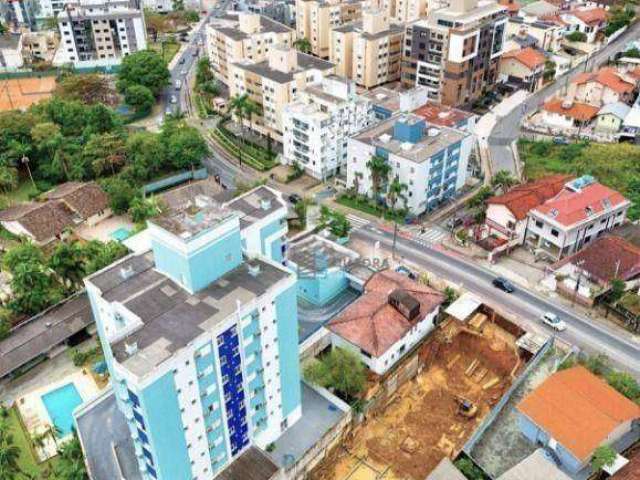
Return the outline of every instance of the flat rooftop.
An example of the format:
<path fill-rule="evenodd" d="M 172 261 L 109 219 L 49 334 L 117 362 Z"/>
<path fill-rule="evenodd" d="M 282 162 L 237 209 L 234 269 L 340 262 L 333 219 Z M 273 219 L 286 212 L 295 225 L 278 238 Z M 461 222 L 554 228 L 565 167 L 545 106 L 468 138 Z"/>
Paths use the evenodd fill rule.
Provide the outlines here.
<path fill-rule="evenodd" d="M 266 454 L 256 447 L 251 446 L 237 458 L 226 468 L 215 477 L 218 480 L 270 480 L 279 472 L 279 468 Z"/>
<path fill-rule="evenodd" d="M 226 204 L 227 208 L 236 212 L 240 217 L 240 227 L 244 228 L 268 216 L 282 208 L 286 208 L 286 205 L 279 195 L 269 188 L 261 186 L 242 195 L 230 201 Z"/>
<path fill-rule="evenodd" d="M 235 215 L 234 212 L 209 198 L 202 195 L 202 197 L 196 197 L 196 201 L 181 209 L 177 210 L 172 209 L 150 220 L 148 222 L 157 225 L 179 237 L 185 239 L 189 239 L 230 219 Z"/>
<path fill-rule="evenodd" d="M 254 34 L 279 33 L 293 32 L 293 30 L 287 26 L 260 14 L 260 24 L 259 31 L 251 34 L 241 31 L 239 27 L 240 23 L 238 14 L 228 14 L 212 18 L 209 24 L 209 28 L 216 30 L 234 40 L 238 41 L 251 38 Z"/>
<path fill-rule="evenodd" d="M 142 376 L 196 338 L 227 318 L 237 310 L 237 302 L 244 304 L 258 298 L 274 285 L 294 274 L 258 259 L 246 260 L 239 266 L 227 273 L 204 289 L 194 294 L 189 293 L 163 274 L 154 269 L 153 253 L 148 252 L 142 255 L 132 255 L 104 270 L 88 278 L 101 292 L 104 299 L 122 304 L 142 321 L 142 325 L 124 338 L 113 343 L 112 348 L 116 360 L 137 375 Z"/>
<path fill-rule="evenodd" d="M 346 267 L 352 261 L 359 257 L 357 253 L 328 240 L 316 235 L 313 235 L 290 245 L 287 254 L 287 259 L 295 264 L 298 268 L 299 275 L 312 274 L 332 268 L 341 267 Z"/>
<path fill-rule="evenodd" d="M 411 115 L 400 114 L 383 121 L 363 131 L 355 137 L 355 139 L 366 144 L 379 147 L 389 152 L 411 161 L 418 163 L 422 163 L 428 159 L 433 155 L 445 149 L 451 145 L 464 139 L 468 134 L 457 130 L 446 127 L 430 127 L 428 124 L 423 136 L 418 142 L 414 143 L 404 142 L 393 138 L 395 123 L 404 117 L 415 117 Z"/>
<path fill-rule="evenodd" d="M 335 65 L 329 61 L 323 60 L 297 51 L 297 58 L 298 66 L 293 72 L 285 72 L 271 68 L 268 60 L 260 62 L 244 61 L 233 64 L 238 67 L 251 72 L 261 77 L 264 77 L 277 83 L 283 84 L 293 81 L 295 73 L 307 71 L 312 69 L 323 70 L 328 70 L 333 69 Z"/>

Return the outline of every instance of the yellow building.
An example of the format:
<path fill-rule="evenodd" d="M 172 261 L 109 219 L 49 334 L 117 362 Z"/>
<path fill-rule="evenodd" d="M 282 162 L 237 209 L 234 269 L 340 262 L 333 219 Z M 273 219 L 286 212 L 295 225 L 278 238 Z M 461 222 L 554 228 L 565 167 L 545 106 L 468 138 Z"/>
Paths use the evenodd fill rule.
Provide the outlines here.
<path fill-rule="evenodd" d="M 324 59 L 328 59 L 330 55 L 331 29 L 341 25 L 361 19 L 362 10 L 370 4 L 369 0 L 296 0 L 296 29 L 298 38 L 305 38 L 309 40 L 312 54 Z"/>
<path fill-rule="evenodd" d="M 411 22 L 427 15 L 428 8 L 428 4 L 427 0 L 380 0 L 378 1 L 380 9 L 387 13 L 393 22 L 402 23 Z M 438 1 L 433 3 L 439 5 Z"/>
<path fill-rule="evenodd" d="M 354 80 L 358 86 L 369 88 L 400 79 L 404 32 L 404 27 L 399 24 L 391 24 L 387 13 L 377 9 L 367 9 L 363 11 L 361 21 L 334 28 L 331 33 L 331 44 L 330 59 L 336 66 L 336 74 Z"/>
<path fill-rule="evenodd" d="M 231 96 L 247 94 L 251 100 L 260 105 L 262 112 L 258 115 L 253 115 L 248 124 L 253 130 L 263 135 L 269 135 L 274 139 L 281 142 L 283 133 L 282 114 L 284 107 L 297 99 L 297 94 L 309 84 L 320 82 L 322 78 L 334 73 L 334 65 L 327 61 L 299 52 L 287 45 L 275 45 L 270 48 L 266 60 L 259 62 L 247 60 L 231 64 L 229 69 L 230 79 L 229 87 Z"/>
<path fill-rule="evenodd" d="M 207 38 L 206 45 L 207 52 L 212 68 L 224 83 L 229 84 L 229 64 L 245 60 L 260 62 L 266 59 L 270 48 L 275 44 L 292 45 L 295 38 L 294 30 L 265 16 L 249 13 L 239 13 L 213 18 L 207 26 L 206 34 Z"/>

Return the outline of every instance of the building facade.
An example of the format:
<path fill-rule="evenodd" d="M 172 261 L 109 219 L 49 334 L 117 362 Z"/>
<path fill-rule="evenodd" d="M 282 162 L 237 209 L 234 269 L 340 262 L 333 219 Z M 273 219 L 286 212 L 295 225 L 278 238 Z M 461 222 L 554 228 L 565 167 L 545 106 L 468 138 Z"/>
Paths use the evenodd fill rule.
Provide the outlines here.
<path fill-rule="evenodd" d="M 0 10 L 3 14 L 7 23 L 15 27 L 20 27 L 35 28 L 45 19 L 54 17 L 63 10 L 64 6 L 67 2 L 66 0 L 6 0 L 0 6 Z"/>
<path fill-rule="evenodd" d="M 405 46 L 405 57 L 403 64 L 402 82 L 407 86 L 422 85 L 428 88 L 430 98 L 447 105 L 467 105 L 481 97 L 486 91 L 491 89 L 498 79 L 498 63 L 504 49 L 507 19 L 506 8 L 490 0 L 453 0 L 449 7 L 431 12 L 426 20 L 421 20 L 408 25 Z"/>
<path fill-rule="evenodd" d="M 391 168 L 387 181 L 378 186 L 378 194 L 385 199 L 387 184 L 395 178 L 408 187 L 405 193 L 408 212 L 413 215 L 418 215 L 435 209 L 444 200 L 452 197 L 465 184 L 470 153 L 475 138 L 467 132 L 445 127 L 434 127 L 427 124 L 423 118 L 412 114 L 402 114 L 383 121 L 348 140 L 347 187 L 356 187 L 359 193 L 371 196 L 375 190 L 372 173 L 367 165 L 373 156 L 382 157 Z M 403 201 L 399 201 L 394 207 L 401 207 Z"/>
<path fill-rule="evenodd" d="M 315 178 L 323 180 L 335 175 L 346 174 L 348 137 L 371 125 L 375 120 L 371 103 L 356 94 L 355 83 L 333 75 L 322 79 L 320 83 L 310 84 L 301 91 L 297 101 L 286 106 L 283 111 L 284 134 L 283 139 L 283 163 L 289 165 L 298 164 L 305 169 L 307 173 Z"/>
<path fill-rule="evenodd" d="M 377 9 L 365 9 L 362 14 L 362 21 L 355 22 L 334 28 L 331 33 L 331 43 L 330 60 L 336 64 L 336 73 L 355 81 L 357 85 L 368 89 L 400 79 L 404 32 L 404 27 L 398 24 L 391 24 L 387 13 Z"/>
<path fill-rule="evenodd" d="M 217 73 L 220 80 L 226 84 L 230 85 L 229 70 L 232 63 L 243 61 L 261 62 L 267 59 L 270 48 L 274 45 L 282 45 L 289 46 L 293 45 L 295 34 L 294 30 L 265 16 L 252 13 L 236 13 L 213 18 L 206 28 L 206 49 L 213 71 Z"/>
<path fill-rule="evenodd" d="M 243 253 L 242 220 L 235 211 L 201 199 L 183 211 L 171 211 L 149 223 L 152 251 L 130 256 L 85 279 L 86 285 L 119 408 L 127 419 L 143 480 L 171 480 L 212 479 L 252 446 L 265 448 L 301 416 L 301 389 L 297 349 L 291 348 L 298 340 L 295 274 L 265 256 L 250 257 Z"/>
<path fill-rule="evenodd" d="M 295 101 L 298 97 L 299 92 L 304 89 L 307 85 L 320 82 L 324 76 L 332 74 L 334 70 L 333 64 L 310 55 L 304 54 L 287 45 L 275 45 L 270 48 L 267 60 L 260 62 L 247 60 L 231 64 L 229 76 L 230 80 L 229 88 L 231 96 L 247 94 L 249 98 L 261 107 L 261 114 L 253 114 L 248 124 L 252 129 L 262 135 L 269 136 L 278 142 L 282 142 L 284 130 L 282 116 L 285 106 Z"/>
<path fill-rule="evenodd" d="M 147 49 L 146 30 L 143 13 L 135 0 L 115 0 L 108 2 L 101 0 L 76 0 L 72 2 L 66 2 L 64 10 L 57 15 L 58 26 L 61 38 L 60 45 L 53 63 L 57 65 L 72 64 L 77 67 L 110 66 L 119 64 L 125 55 Z"/>
<path fill-rule="evenodd" d="M 296 0 L 296 30 L 298 38 L 306 38 L 310 43 L 312 54 L 324 59 L 329 59 L 331 47 L 331 29 L 361 19 L 362 9 L 370 5 L 368 0 Z"/>

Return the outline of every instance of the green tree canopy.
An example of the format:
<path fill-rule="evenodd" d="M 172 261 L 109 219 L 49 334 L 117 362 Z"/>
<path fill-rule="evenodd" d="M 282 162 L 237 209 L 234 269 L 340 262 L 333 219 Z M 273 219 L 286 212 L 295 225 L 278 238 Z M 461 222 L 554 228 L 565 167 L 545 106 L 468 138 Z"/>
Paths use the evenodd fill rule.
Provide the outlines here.
<path fill-rule="evenodd" d="M 170 73 L 164 60 L 158 53 L 150 50 L 145 50 L 133 53 L 123 58 L 118 73 L 117 89 L 121 92 L 125 92 L 129 86 L 137 84 L 147 87 L 155 96 L 159 95 L 163 88 L 170 83 Z"/>
<path fill-rule="evenodd" d="M 109 104 L 113 99 L 115 93 L 111 87 L 108 77 L 101 74 L 93 73 L 91 74 L 84 74 L 80 75 L 74 74 L 64 76 L 58 83 L 55 93 L 60 97 L 66 100 L 80 101 L 82 103 L 89 105 L 98 103 Z"/>
<path fill-rule="evenodd" d="M 608 445 L 602 445 L 596 449 L 591 460 L 591 465 L 594 471 L 601 471 L 604 467 L 613 465 L 615 461 L 617 455 L 614 449 Z"/>
<path fill-rule="evenodd" d="M 135 84 L 127 86 L 125 93 L 125 102 L 136 110 L 136 112 L 143 112 L 147 113 L 151 111 L 155 102 L 155 99 L 150 89 L 142 85 Z"/>
<path fill-rule="evenodd" d="M 363 390 L 366 384 L 366 370 L 359 358 L 349 351 L 336 347 L 318 360 L 308 365 L 304 370 L 304 378 L 312 383 L 337 391 L 347 400 L 354 400 Z"/>

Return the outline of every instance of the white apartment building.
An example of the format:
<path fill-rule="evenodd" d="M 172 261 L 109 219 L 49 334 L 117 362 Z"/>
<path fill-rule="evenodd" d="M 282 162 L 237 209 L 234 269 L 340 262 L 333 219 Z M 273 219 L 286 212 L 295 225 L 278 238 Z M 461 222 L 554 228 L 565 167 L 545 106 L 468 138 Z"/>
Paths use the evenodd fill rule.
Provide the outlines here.
<path fill-rule="evenodd" d="M 462 188 L 466 181 L 468 163 L 475 136 L 467 132 L 447 127 L 437 127 L 430 125 L 420 116 L 413 114 L 400 114 L 383 121 L 350 138 L 348 144 L 347 187 L 357 187 L 360 194 L 373 195 L 374 189 L 371 172 L 367 165 L 373 156 L 383 157 L 391 168 L 387 181 L 380 186 L 379 192 L 380 198 L 385 198 L 387 185 L 396 177 L 408 187 L 406 193 L 406 207 L 411 215 L 417 215 L 436 209 L 443 201 L 452 197 Z M 396 208 L 404 206 L 400 201 Z"/>
<path fill-rule="evenodd" d="M 113 66 L 118 64 L 124 56 L 147 48 L 146 31 L 143 13 L 137 6 L 136 0 L 76 0 L 66 3 L 64 11 L 60 12 L 57 17 L 61 39 L 60 46 L 53 63 L 57 65 L 72 64 L 77 67 Z"/>
<path fill-rule="evenodd" d="M 319 83 L 311 84 L 301 91 L 297 101 L 289 104 L 284 108 L 282 116 L 284 129 L 283 144 L 284 154 L 282 158 L 283 163 L 289 165 L 297 163 L 305 169 L 307 173 L 315 178 L 323 180 L 331 176 L 346 173 L 348 137 L 373 124 L 375 116 L 370 102 L 356 94 L 355 82 L 332 75 L 322 79 Z"/>
<path fill-rule="evenodd" d="M 584 176 L 567 183 L 557 195 L 529 211 L 525 237 L 525 242 L 535 248 L 544 250 L 558 260 L 567 255 L 573 254 L 625 221 L 627 210 L 632 203 L 618 192 L 598 183 L 592 176 Z"/>
<path fill-rule="evenodd" d="M 31 28 L 36 26 L 38 22 L 42 22 L 45 18 L 53 18 L 62 10 L 67 0 L 3 0 L 3 4 L 0 6 L 0 10 L 5 16 L 7 22 L 17 27 L 23 27 Z"/>
<path fill-rule="evenodd" d="M 24 62 L 22 54 L 23 42 L 23 34 L 10 34 L 8 35 L 0 35 L 0 68 L 7 69 L 16 69 L 22 67 Z"/>

